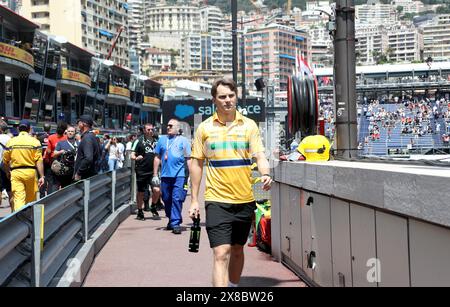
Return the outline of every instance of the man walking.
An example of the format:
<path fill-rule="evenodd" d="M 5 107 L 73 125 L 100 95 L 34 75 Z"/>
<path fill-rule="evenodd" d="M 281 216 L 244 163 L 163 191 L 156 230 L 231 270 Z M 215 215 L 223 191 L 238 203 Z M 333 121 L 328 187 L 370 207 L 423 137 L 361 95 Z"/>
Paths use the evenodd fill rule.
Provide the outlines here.
<path fill-rule="evenodd" d="M 30 125 L 28 121 L 22 120 L 19 125 L 19 135 L 13 138 L 7 143 L 3 158 L 3 163 L 6 174 L 10 177 L 12 189 L 12 212 L 18 211 L 27 204 L 36 200 L 36 195 L 38 188 L 36 177 L 36 171 L 38 171 L 39 177 L 39 187 L 43 185 L 45 181 L 41 144 L 38 140 L 29 135 L 30 129 Z"/>
<path fill-rule="evenodd" d="M 237 99 L 237 86 L 233 80 L 222 79 L 216 82 L 212 89 L 212 96 L 218 112 L 200 125 L 195 135 L 190 172 L 192 188 L 192 200 L 189 212 L 192 219 L 199 215 L 199 191 L 202 178 L 204 160 L 207 162 L 207 177 L 205 198 L 206 218 L 206 228 L 214 256 L 213 275 L 213 285 L 217 287 L 235 287 L 239 284 L 244 264 L 244 246 L 247 240 L 256 206 L 252 190 L 251 175 L 252 158 L 256 159 L 264 190 L 269 190 L 272 183 L 269 164 L 266 158 L 258 127 L 255 122 L 241 115 L 236 109 Z"/>
<path fill-rule="evenodd" d="M 131 159 L 136 162 L 135 167 L 138 191 L 137 192 L 137 202 L 138 210 L 137 219 L 145 221 L 144 210 L 144 195 L 150 184 L 152 190 L 152 205 L 150 210 L 155 218 L 159 216 L 156 205 L 160 197 L 160 188 L 158 182 L 154 183 L 152 181 L 152 177 L 154 164 L 156 141 L 153 132 L 154 128 L 152 124 L 146 124 L 144 127 L 143 135 L 133 143 L 131 154 Z"/>
<path fill-rule="evenodd" d="M 100 157 L 100 146 L 92 129 L 94 123 L 92 117 L 88 115 L 82 115 L 79 120 L 77 124 L 81 134 L 81 141 L 78 148 L 77 155 L 75 163 L 74 172 L 74 177 L 75 181 L 84 180 L 97 175 L 99 170 L 96 166 L 99 161 Z"/>
<path fill-rule="evenodd" d="M 186 177 L 185 163 L 187 158 L 187 165 L 190 166 L 191 144 L 185 137 L 179 135 L 180 125 L 177 120 L 170 120 L 168 125 L 167 136 L 160 137 L 155 152 L 156 154 L 153 171 L 153 178 L 152 182 L 159 183 L 158 172 L 159 167 L 162 161 L 161 180 L 161 188 L 162 198 L 165 205 L 166 216 L 170 219 L 167 226 L 167 230 L 171 230 L 175 234 L 181 234 L 182 214 L 182 207 L 187 195 L 186 191 L 184 188 Z"/>

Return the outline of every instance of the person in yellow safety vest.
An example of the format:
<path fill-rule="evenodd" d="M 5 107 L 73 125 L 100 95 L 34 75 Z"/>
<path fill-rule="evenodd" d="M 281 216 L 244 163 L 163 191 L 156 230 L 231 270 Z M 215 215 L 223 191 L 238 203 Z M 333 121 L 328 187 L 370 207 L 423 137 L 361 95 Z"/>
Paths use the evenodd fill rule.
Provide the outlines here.
<path fill-rule="evenodd" d="M 5 171 L 11 180 L 13 205 L 11 211 L 16 212 L 27 204 L 36 200 L 36 194 L 38 190 L 37 182 L 41 187 L 45 182 L 41 143 L 35 138 L 29 135 L 30 127 L 30 123 L 25 120 L 21 120 L 19 127 L 19 136 L 12 138 L 6 145 L 7 150 L 4 152 L 3 161 Z M 40 179 L 36 181 L 36 170 L 38 171 Z"/>

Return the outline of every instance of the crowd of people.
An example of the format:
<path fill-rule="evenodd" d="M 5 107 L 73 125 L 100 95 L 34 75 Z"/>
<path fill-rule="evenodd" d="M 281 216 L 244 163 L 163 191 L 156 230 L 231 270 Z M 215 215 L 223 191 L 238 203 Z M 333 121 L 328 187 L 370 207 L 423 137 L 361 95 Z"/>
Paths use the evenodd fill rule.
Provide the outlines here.
<path fill-rule="evenodd" d="M 42 195 L 52 193 L 74 182 L 90 178 L 103 171 L 116 169 L 124 164 L 124 150 L 130 150 L 130 159 L 135 162 L 137 189 L 137 220 L 146 221 L 144 211 L 150 211 L 155 219 L 159 218 L 158 211 L 164 208 L 168 221 L 166 229 L 177 235 L 182 233 L 182 211 L 187 195 L 190 177 L 191 195 L 190 218 L 198 220 L 200 216 L 199 194 L 204 168 L 206 168 L 206 190 L 204 196 L 206 216 L 206 229 L 213 254 L 213 286 L 235 287 L 239 284 L 244 264 L 244 249 L 254 217 L 256 205 L 252 187 L 252 164 L 255 160 L 261 176 L 262 190 L 269 191 L 273 182 L 258 126 L 254 121 L 242 115 L 237 109 L 237 85 L 233 80 L 221 79 L 214 84 L 211 94 L 216 107 L 216 113 L 199 126 L 192 141 L 185 138 L 179 122 L 173 118 L 166 124 L 167 134 L 161 136 L 151 123 L 143 127 L 141 136 L 129 135 L 126 146 L 119 138 L 104 136 L 100 139 L 92 129 L 94 122 L 90 116 L 84 114 L 77 122 L 77 128 L 60 122 L 55 134 L 42 137 L 42 141 L 32 135 L 30 123 L 23 119 L 18 126 L 19 136 L 11 137 L 5 124 L 0 124 L 2 152 L 1 188 L 10 191 L 12 210 L 17 211 L 26 204 L 35 201 L 39 186 Z"/>
<path fill-rule="evenodd" d="M 27 120 L 22 120 L 17 127 L 8 127 L 5 121 L 0 121 L 0 159 L 1 163 L 0 174 L 0 190 L 4 199 L 9 198 L 12 211 L 19 211 L 25 204 L 35 200 L 37 187 L 41 198 L 60 190 L 81 179 L 86 179 L 104 172 L 116 170 L 124 166 L 127 146 L 131 151 L 131 144 L 137 137 L 131 134 L 124 145 L 124 139 L 107 135 L 100 136 L 98 132 L 92 129 L 94 122 L 90 116 L 84 115 L 78 120 L 76 128 L 63 122 L 58 123 L 55 134 L 51 134 L 51 125 L 45 124 L 43 133 L 36 133 Z M 39 175 L 36 179 L 36 170 Z"/>
<path fill-rule="evenodd" d="M 365 142 L 380 140 L 381 134 L 381 128 L 387 129 L 387 140 L 390 141 L 394 129 L 400 127 L 401 135 L 410 135 L 415 139 L 428 135 L 440 135 L 445 146 L 450 128 L 450 100 L 445 98 L 435 99 L 412 97 L 401 101 L 393 101 L 392 104 L 398 104 L 398 108 L 394 110 L 387 110 L 386 106 L 378 100 L 373 100 L 363 106 L 362 109 L 363 114 L 369 121 L 368 130 L 369 134 L 366 138 Z"/>

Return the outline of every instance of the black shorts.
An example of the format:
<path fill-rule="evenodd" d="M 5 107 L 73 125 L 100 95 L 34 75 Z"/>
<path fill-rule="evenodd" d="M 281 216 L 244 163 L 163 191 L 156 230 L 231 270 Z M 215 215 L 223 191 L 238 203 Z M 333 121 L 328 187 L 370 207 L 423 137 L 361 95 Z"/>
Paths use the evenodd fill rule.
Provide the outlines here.
<path fill-rule="evenodd" d="M 6 174 L 3 169 L 0 169 L 0 193 L 4 190 L 8 191 L 6 192 L 11 192 L 11 182 L 8 178 Z"/>
<path fill-rule="evenodd" d="M 205 203 L 206 213 L 206 226 L 211 248 L 214 248 L 223 245 L 239 245 L 244 246 L 247 241 L 256 207 L 256 203 L 254 202 L 242 204 L 228 204 L 208 201 Z"/>
<path fill-rule="evenodd" d="M 136 179 L 137 183 L 137 188 L 139 193 L 143 193 L 147 191 L 148 189 L 149 184 L 152 188 L 153 189 L 154 187 L 151 182 L 153 177 L 152 175 L 141 176 L 137 175 Z"/>

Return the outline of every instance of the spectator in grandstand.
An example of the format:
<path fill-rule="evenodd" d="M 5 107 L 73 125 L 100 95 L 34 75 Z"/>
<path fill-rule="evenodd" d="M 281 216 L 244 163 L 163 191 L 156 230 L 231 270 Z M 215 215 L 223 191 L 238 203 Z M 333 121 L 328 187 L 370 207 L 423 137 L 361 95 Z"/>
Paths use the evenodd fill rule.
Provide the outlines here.
<path fill-rule="evenodd" d="M 445 133 L 442 137 L 443 144 L 446 146 L 449 146 L 450 140 L 450 136 L 446 134 Z"/>

